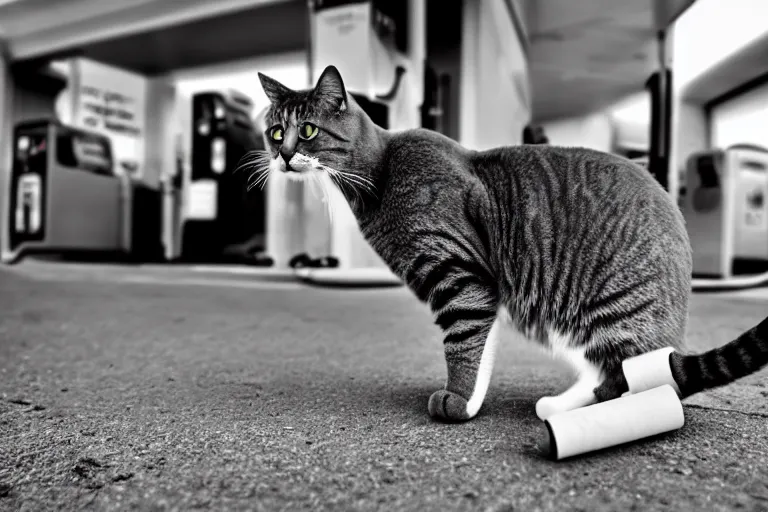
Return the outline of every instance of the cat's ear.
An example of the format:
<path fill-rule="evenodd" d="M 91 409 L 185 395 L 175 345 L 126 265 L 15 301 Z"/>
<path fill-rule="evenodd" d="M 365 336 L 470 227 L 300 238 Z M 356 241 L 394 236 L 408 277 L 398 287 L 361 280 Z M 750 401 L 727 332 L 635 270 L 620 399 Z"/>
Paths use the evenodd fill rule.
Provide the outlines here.
<path fill-rule="evenodd" d="M 273 104 L 278 104 L 289 94 L 293 91 L 276 80 L 259 72 L 258 75 L 263 89 L 269 100 Z"/>
<path fill-rule="evenodd" d="M 314 89 L 314 96 L 329 101 L 336 106 L 340 110 L 345 110 L 347 105 L 347 93 L 341 76 L 338 70 L 335 66 L 329 65 L 325 69 L 319 78 Z"/>

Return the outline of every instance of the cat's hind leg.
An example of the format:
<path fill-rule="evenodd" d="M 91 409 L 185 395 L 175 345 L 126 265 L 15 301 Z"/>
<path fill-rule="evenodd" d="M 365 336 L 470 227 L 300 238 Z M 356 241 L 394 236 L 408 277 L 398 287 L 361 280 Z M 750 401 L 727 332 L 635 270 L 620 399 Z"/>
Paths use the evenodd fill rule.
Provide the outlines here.
<path fill-rule="evenodd" d="M 615 399 L 620 397 L 629 390 L 627 382 L 622 369 L 621 365 L 616 365 L 616 367 L 606 372 L 606 377 L 599 386 L 596 387 L 593 391 L 598 402 L 602 402 Z"/>
<path fill-rule="evenodd" d="M 569 363 L 577 375 L 577 380 L 572 386 L 559 395 L 543 397 L 536 403 L 536 413 L 539 418 L 544 420 L 555 414 L 591 405 L 599 401 L 594 392 L 603 381 L 603 372 L 601 368 L 587 360 L 584 349 L 570 346 L 568 337 L 553 330 L 549 335 L 549 345 L 554 356 Z"/>

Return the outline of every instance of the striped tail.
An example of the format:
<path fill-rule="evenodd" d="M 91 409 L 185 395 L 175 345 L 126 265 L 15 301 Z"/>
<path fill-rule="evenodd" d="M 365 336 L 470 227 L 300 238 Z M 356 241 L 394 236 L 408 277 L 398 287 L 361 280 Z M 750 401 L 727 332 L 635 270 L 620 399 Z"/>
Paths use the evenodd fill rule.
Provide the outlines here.
<path fill-rule="evenodd" d="M 710 389 L 731 383 L 750 374 L 757 372 L 768 364 L 768 317 L 760 323 L 724 346 L 710 350 L 702 354 L 686 355 L 675 353 L 670 354 L 670 365 L 673 376 L 681 392 L 682 398 Z"/>

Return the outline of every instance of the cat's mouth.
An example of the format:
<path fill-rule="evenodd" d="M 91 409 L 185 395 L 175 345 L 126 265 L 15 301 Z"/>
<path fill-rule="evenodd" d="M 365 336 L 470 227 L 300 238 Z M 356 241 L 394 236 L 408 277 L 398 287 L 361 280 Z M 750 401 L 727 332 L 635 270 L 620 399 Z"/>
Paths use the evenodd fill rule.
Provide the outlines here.
<path fill-rule="evenodd" d="M 286 175 L 291 178 L 298 178 L 309 173 L 312 169 L 309 158 L 295 154 L 287 161 L 280 155 L 272 159 L 270 163 L 270 168 L 272 172 L 278 172 Z"/>
<path fill-rule="evenodd" d="M 284 172 L 289 173 L 299 173 L 306 172 L 299 169 L 297 169 L 290 165 L 290 163 L 289 163 L 285 165 L 285 167 Z"/>
<path fill-rule="evenodd" d="M 285 165 L 285 171 L 289 173 L 300 174 L 309 173 L 318 169 L 318 163 L 316 158 L 310 157 L 296 152 Z"/>
<path fill-rule="evenodd" d="M 279 156 L 273 160 L 273 170 L 281 173 L 289 179 L 293 181 L 305 181 L 313 177 L 317 170 L 314 159 L 302 154 L 296 153 L 287 161 Z"/>

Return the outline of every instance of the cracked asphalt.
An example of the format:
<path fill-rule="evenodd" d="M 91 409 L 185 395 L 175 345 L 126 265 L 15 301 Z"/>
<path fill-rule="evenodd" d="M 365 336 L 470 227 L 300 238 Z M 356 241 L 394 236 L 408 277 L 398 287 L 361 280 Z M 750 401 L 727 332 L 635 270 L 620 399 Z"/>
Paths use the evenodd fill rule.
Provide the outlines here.
<path fill-rule="evenodd" d="M 540 423 L 533 412 L 536 399 L 569 386 L 570 374 L 531 347 L 501 346 L 489 396 L 478 417 L 468 423 L 447 425 L 431 421 L 426 410 L 428 396 L 442 385 L 445 372 L 439 333 L 427 309 L 403 288 L 342 290 L 309 287 L 292 281 L 265 282 L 249 276 L 171 267 L 83 266 L 29 261 L 0 271 L 0 510 L 421 510 L 708 510 L 768 510 L 768 372 L 764 371 L 725 388 L 689 398 L 685 403 L 686 426 L 673 433 L 562 462 L 545 461 L 534 449 Z M 768 294 L 694 296 L 688 346 L 701 350 L 726 342 L 768 314 Z"/>

